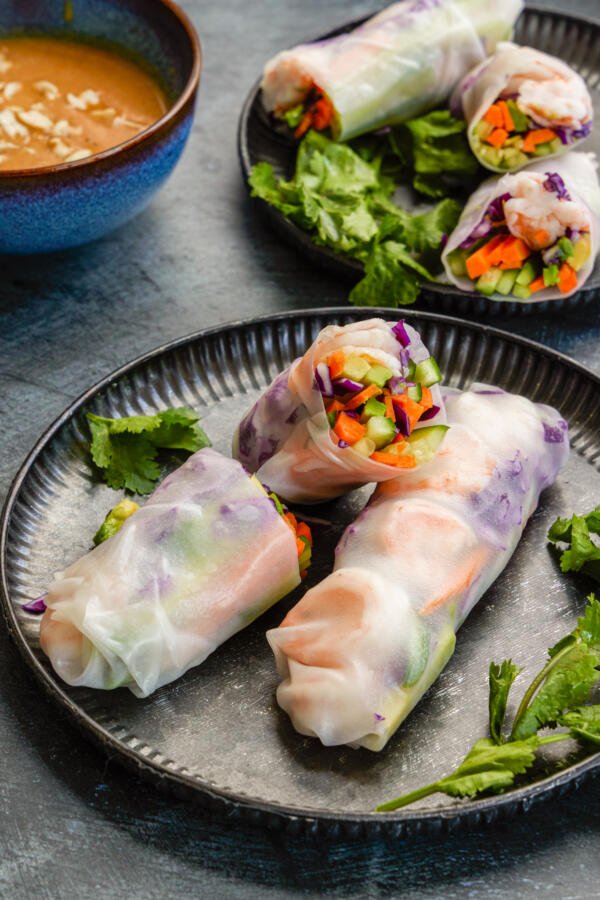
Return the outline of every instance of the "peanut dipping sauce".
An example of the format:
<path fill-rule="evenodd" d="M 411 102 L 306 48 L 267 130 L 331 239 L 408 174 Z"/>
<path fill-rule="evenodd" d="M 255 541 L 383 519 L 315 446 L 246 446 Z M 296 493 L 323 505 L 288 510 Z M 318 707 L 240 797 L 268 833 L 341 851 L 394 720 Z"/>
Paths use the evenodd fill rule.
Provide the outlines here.
<path fill-rule="evenodd" d="M 131 139 L 162 117 L 168 108 L 166 96 L 157 82 L 139 66 L 116 52 L 65 39 L 40 37 L 0 37 L 0 171 L 45 167 L 83 159 Z"/>

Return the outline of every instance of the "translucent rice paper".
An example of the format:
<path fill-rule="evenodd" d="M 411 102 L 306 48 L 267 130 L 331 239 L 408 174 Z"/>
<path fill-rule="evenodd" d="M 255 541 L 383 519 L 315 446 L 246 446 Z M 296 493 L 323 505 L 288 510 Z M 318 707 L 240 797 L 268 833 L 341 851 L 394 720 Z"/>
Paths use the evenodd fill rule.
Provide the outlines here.
<path fill-rule="evenodd" d="M 577 273 L 578 286 L 568 293 L 561 293 L 556 285 L 536 292 L 530 299 L 520 300 L 512 295 L 506 296 L 494 294 L 494 299 L 500 301 L 531 303 L 567 297 L 579 290 L 593 271 L 595 259 L 600 249 L 600 189 L 595 155 L 579 152 L 571 152 L 562 157 L 549 160 L 545 158 L 516 173 L 508 173 L 502 177 L 496 176 L 484 181 L 468 200 L 455 229 L 450 235 L 442 256 L 442 260 L 448 280 L 465 291 L 473 291 L 473 282 L 466 276 L 460 277 L 453 274 L 448 261 L 448 255 L 462 243 L 482 220 L 490 202 L 506 193 L 514 194 L 519 186 L 536 183 L 540 187 L 529 198 L 527 213 L 532 232 L 538 229 L 556 228 L 556 222 L 562 225 L 559 236 L 564 235 L 567 225 L 579 231 L 584 223 L 589 228 L 591 240 L 591 251 L 589 259 Z M 572 201 L 558 201 L 557 194 L 542 187 L 549 173 L 558 173 L 563 180 Z M 512 221 L 507 217 L 508 230 L 513 231 Z"/>
<path fill-rule="evenodd" d="M 47 609 L 41 622 L 41 645 L 57 673 L 69 684 L 108 689 L 123 685 L 142 698 L 204 660 L 214 649 L 294 588 L 300 581 L 295 536 L 258 483 L 244 472 L 240 464 L 204 448 L 164 480 L 139 511 L 128 519 L 119 532 L 56 576 L 45 599 Z"/>
<path fill-rule="evenodd" d="M 344 534 L 337 549 L 334 572 L 307 593 L 285 618 L 281 626 L 266 633 L 282 679 L 276 698 L 300 733 L 317 737 L 326 745 L 350 744 L 380 751 L 447 663 L 455 646 L 455 632 L 510 558 L 543 489 L 552 483 L 568 455 L 568 427 L 555 410 L 481 384 L 446 399 L 450 430 L 436 459 L 403 478 L 380 485 L 366 509 Z"/>
<path fill-rule="evenodd" d="M 345 140 L 379 127 L 407 120 L 444 102 L 462 77 L 493 50 L 498 41 L 510 37 L 514 23 L 522 8 L 522 0 L 505 0 L 501 3 L 492 3 L 487 0 L 404 0 L 387 8 L 353 31 L 327 40 L 301 45 L 280 53 L 266 64 L 262 81 L 263 103 L 268 112 L 285 110 L 300 104 L 314 83 L 333 104 L 335 115 L 332 129 L 335 139 Z"/>
<path fill-rule="evenodd" d="M 240 460 L 247 470 L 256 473 L 260 481 L 288 502 L 313 503 L 329 500 L 370 482 L 378 482 L 402 476 L 397 468 L 362 456 L 350 447 L 341 448 L 332 434 L 326 414 L 323 398 L 315 380 L 316 365 L 332 352 L 343 348 L 350 354 L 365 354 L 389 368 L 397 375 L 402 375 L 401 353 L 402 348 L 391 329 L 397 323 L 376 318 L 343 326 L 330 325 L 322 331 L 306 353 L 276 378 L 241 421 L 233 440 L 233 455 Z M 407 350 L 416 364 L 428 358 L 429 354 L 417 332 L 407 324 L 406 330 L 411 340 Z M 445 423 L 440 387 L 435 384 L 432 388 L 432 401 L 442 411 L 423 425 Z"/>
<path fill-rule="evenodd" d="M 587 123 L 591 126 L 593 111 L 591 98 L 584 80 L 569 66 L 557 58 L 532 48 L 502 41 L 491 58 L 485 60 L 464 78 L 451 99 L 451 107 L 458 115 L 462 114 L 467 122 L 468 138 L 473 152 L 484 167 L 497 172 L 507 172 L 505 168 L 495 167 L 481 157 L 473 140 L 476 126 L 490 107 L 502 94 L 510 96 L 523 92 L 515 101 L 525 114 L 531 116 L 540 128 L 546 127 L 563 129 L 565 139 L 573 138 L 562 145 L 559 153 L 545 156 L 544 161 L 567 152 L 581 142 L 587 134 L 577 138 L 573 135 Z"/>

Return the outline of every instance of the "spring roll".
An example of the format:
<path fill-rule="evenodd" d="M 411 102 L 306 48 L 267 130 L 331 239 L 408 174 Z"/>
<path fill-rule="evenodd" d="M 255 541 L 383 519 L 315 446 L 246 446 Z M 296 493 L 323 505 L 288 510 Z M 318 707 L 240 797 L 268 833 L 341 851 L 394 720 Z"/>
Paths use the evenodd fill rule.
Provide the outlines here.
<path fill-rule="evenodd" d="M 436 458 L 420 470 L 378 486 L 369 505 L 345 532 L 337 548 L 333 574 L 307 592 L 279 626 L 267 633 L 282 680 L 276 698 L 298 732 L 319 738 L 325 746 L 347 744 L 380 750 L 441 672 L 454 651 L 456 632 L 466 616 L 507 564 L 536 505 L 541 491 L 552 483 L 568 455 L 568 426 L 555 410 L 484 385 L 475 385 L 471 390 L 447 397 L 448 436 Z"/>
<path fill-rule="evenodd" d="M 196 453 L 161 483 L 142 508 L 126 519 L 116 534 L 55 576 L 44 600 L 46 608 L 41 623 L 41 645 L 59 676 L 69 684 L 107 689 L 126 685 L 137 697 L 145 697 L 203 661 L 213 650 L 297 586 L 309 556 L 310 532 L 284 511 L 238 463 L 206 448 Z"/>
<path fill-rule="evenodd" d="M 314 503 L 332 499 L 358 486 L 397 477 L 399 472 L 416 467 L 435 454 L 445 432 L 439 427 L 445 420 L 438 382 L 442 374 L 415 330 L 401 321 L 396 323 L 373 319 L 345 326 L 327 326 L 304 355 L 278 376 L 243 418 L 234 436 L 233 454 L 249 470 L 285 500 L 298 503 Z"/>
<path fill-rule="evenodd" d="M 435 107 L 446 100 L 460 79 L 495 48 L 497 42 L 510 37 L 514 23 L 522 8 L 522 0 L 506 0 L 501 4 L 492 4 L 485 0 L 404 0 L 390 6 L 351 32 L 281 52 L 266 64 L 261 85 L 263 103 L 266 111 L 286 120 L 299 138 L 310 126 L 318 130 L 329 127 L 335 139 L 346 140 L 379 127 L 404 121 Z"/>
<path fill-rule="evenodd" d="M 461 83 L 451 99 L 451 107 L 456 114 L 462 113 L 467 122 L 468 139 L 474 154 L 482 165 L 496 172 L 516 171 L 539 158 L 560 155 L 573 148 L 588 136 L 592 128 L 593 111 L 591 98 L 584 80 L 571 68 L 559 59 L 532 48 L 504 42 L 499 44 L 492 57 L 479 64 Z"/>
<path fill-rule="evenodd" d="M 600 244 L 600 188 L 594 155 L 574 152 L 550 161 L 540 161 L 517 173 L 492 178 L 482 183 L 468 201 L 456 227 L 450 236 L 442 256 L 446 274 L 451 282 L 464 290 L 474 290 L 498 300 L 541 301 L 570 296 L 580 289 L 592 272 Z"/>

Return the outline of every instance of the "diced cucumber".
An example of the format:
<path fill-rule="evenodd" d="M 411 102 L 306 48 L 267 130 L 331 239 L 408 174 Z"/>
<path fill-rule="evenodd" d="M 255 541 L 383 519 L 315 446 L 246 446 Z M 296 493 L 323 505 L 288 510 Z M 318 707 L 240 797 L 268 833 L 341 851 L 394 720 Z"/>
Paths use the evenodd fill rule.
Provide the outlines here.
<path fill-rule="evenodd" d="M 442 380 L 442 374 L 437 363 L 433 357 L 429 357 L 415 366 L 414 373 L 410 379 L 427 387 L 434 385 Z"/>
<path fill-rule="evenodd" d="M 508 99 L 507 104 L 516 132 L 525 132 L 529 130 L 530 126 L 529 119 L 518 107 L 514 100 Z"/>
<path fill-rule="evenodd" d="M 512 295 L 516 298 L 525 300 L 531 298 L 531 292 L 527 286 L 516 283 L 512 291 Z"/>
<path fill-rule="evenodd" d="M 488 296 L 492 295 L 496 290 L 497 285 L 503 273 L 499 267 L 493 267 L 481 275 L 475 284 L 475 289 L 485 295 Z"/>
<path fill-rule="evenodd" d="M 448 254 L 447 261 L 453 274 L 456 277 L 463 277 L 467 275 L 466 260 L 466 254 L 464 250 L 457 249 Z"/>
<path fill-rule="evenodd" d="M 496 286 L 496 291 L 500 294 L 505 296 L 510 294 L 512 290 L 519 273 L 519 269 L 510 269 L 502 272 L 501 276 Z"/>
<path fill-rule="evenodd" d="M 371 363 L 359 356 L 350 356 L 345 359 L 342 376 L 358 382 L 362 382 L 364 377 L 371 367 Z"/>
<path fill-rule="evenodd" d="M 523 138 L 518 134 L 510 137 L 505 140 L 503 147 L 506 148 L 512 148 L 516 147 L 519 150 L 522 146 L 523 142 Z"/>
<path fill-rule="evenodd" d="M 416 402 L 420 402 L 422 398 L 422 383 L 418 383 L 413 386 L 407 387 L 407 393 L 408 397 Z"/>
<path fill-rule="evenodd" d="M 574 255 L 574 246 L 572 241 L 565 236 L 560 238 L 555 246 L 556 249 L 563 259 L 566 259 Z"/>
<path fill-rule="evenodd" d="M 331 412 L 327 413 L 327 418 L 331 429 L 333 429 L 336 423 L 337 413 L 335 412 Z"/>
<path fill-rule="evenodd" d="M 543 268 L 542 274 L 544 282 L 545 287 L 552 286 L 558 284 L 559 278 L 559 267 L 555 264 L 551 265 Z"/>
<path fill-rule="evenodd" d="M 375 365 L 370 367 L 365 375 L 362 379 L 363 383 L 367 385 L 373 384 L 383 388 L 388 380 L 394 375 L 393 371 L 382 365 Z"/>
<path fill-rule="evenodd" d="M 518 147 L 508 148 L 504 153 L 503 162 L 506 168 L 515 169 L 521 167 L 528 162 L 528 158 Z"/>
<path fill-rule="evenodd" d="M 520 286 L 528 286 L 536 277 L 536 268 L 531 260 L 527 260 L 524 264 L 516 278 L 516 284 Z"/>
<path fill-rule="evenodd" d="M 448 430 L 448 426 L 444 425 L 434 425 L 415 429 L 407 439 L 407 443 L 410 451 L 415 457 L 417 464 L 422 464 L 427 462 L 434 458 Z"/>
<path fill-rule="evenodd" d="M 482 145 L 479 154 L 483 162 L 494 167 L 500 167 L 502 158 L 500 150 L 489 145 Z"/>
<path fill-rule="evenodd" d="M 475 127 L 474 132 L 480 140 L 484 140 L 491 134 L 494 129 L 494 126 L 487 122 L 482 118 Z"/>
<path fill-rule="evenodd" d="M 365 404 L 361 418 L 363 422 L 374 416 L 386 416 L 386 405 L 375 398 L 371 396 Z"/>
<path fill-rule="evenodd" d="M 567 262 L 575 271 L 579 271 L 588 259 L 591 252 L 591 239 L 589 233 L 583 233 L 573 246 L 574 248 L 573 254 L 567 258 Z"/>
<path fill-rule="evenodd" d="M 410 687 L 417 683 L 425 671 L 429 657 L 430 634 L 428 629 L 419 624 L 417 632 L 414 636 L 412 644 L 410 648 L 407 668 L 404 675 L 403 686 Z"/>
<path fill-rule="evenodd" d="M 391 442 L 394 438 L 396 434 L 395 424 L 391 419 L 386 416 L 373 416 L 366 423 L 366 437 L 375 443 L 376 448 L 378 449 Z"/>
<path fill-rule="evenodd" d="M 555 148 L 553 147 L 554 141 L 549 142 L 544 142 L 536 145 L 534 152 L 534 156 L 544 156 L 549 155 L 554 152 L 556 152 Z"/>
<path fill-rule="evenodd" d="M 374 441 L 366 437 L 362 437 L 352 445 L 352 449 L 361 455 L 368 458 L 377 449 Z"/>

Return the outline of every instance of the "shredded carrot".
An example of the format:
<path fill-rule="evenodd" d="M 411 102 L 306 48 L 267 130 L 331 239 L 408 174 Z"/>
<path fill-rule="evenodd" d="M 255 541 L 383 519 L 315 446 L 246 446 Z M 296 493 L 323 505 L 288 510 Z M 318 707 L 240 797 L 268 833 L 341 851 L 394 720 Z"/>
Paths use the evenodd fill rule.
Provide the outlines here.
<path fill-rule="evenodd" d="M 292 512 L 287 511 L 283 517 L 290 527 L 295 531 L 297 530 L 297 521 L 295 517 Z"/>
<path fill-rule="evenodd" d="M 475 280 L 491 268 L 491 264 L 489 260 L 490 253 L 505 239 L 506 235 L 497 235 L 468 257 L 466 261 L 466 265 L 469 276 L 471 280 Z"/>
<path fill-rule="evenodd" d="M 297 552 L 299 557 L 301 556 L 305 549 L 305 545 L 303 541 L 298 537 L 296 537 L 296 542 Z"/>
<path fill-rule="evenodd" d="M 486 143 L 490 144 L 496 148 L 502 147 L 508 137 L 508 132 L 503 128 L 496 128 L 493 132 L 484 139 Z"/>
<path fill-rule="evenodd" d="M 336 398 L 332 399 L 325 407 L 326 413 L 336 412 L 340 412 L 345 408 L 342 402 Z"/>
<path fill-rule="evenodd" d="M 312 115 L 310 110 L 307 110 L 304 115 L 300 123 L 296 128 L 294 132 L 294 138 L 298 140 L 308 131 L 312 124 Z"/>
<path fill-rule="evenodd" d="M 368 386 L 351 398 L 345 405 L 345 410 L 352 411 L 367 401 L 369 398 L 380 394 L 382 389 L 378 386 L 373 384 Z"/>
<path fill-rule="evenodd" d="M 483 118 L 487 123 L 497 128 L 503 127 L 504 123 L 504 118 L 502 112 L 498 104 L 495 103 L 488 109 Z"/>
<path fill-rule="evenodd" d="M 534 280 L 527 286 L 530 292 L 534 293 L 545 288 L 546 286 L 542 275 Z"/>
<path fill-rule="evenodd" d="M 312 547 L 313 542 L 311 530 L 307 524 L 303 522 L 299 522 L 297 526 L 297 533 L 298 537 L 305 537 L 308 541 Z"/>
<path fill-rule="evenodd" d="M 557 136 L 556 132 L 548 128 L 543 128 L 541 129 L 536 129 L 528 132 L 523 142 L 522 150 L 526 153 L 533 153 L 538 144 L 549 142 L 556 138 Z"/>
<path fill-rule="evenodd" d="M 559 279 L 558 283 L 559 291 L 564 294 L 568 293 L 577 287 L 577 276 L 575 271 L 566 261 L 561 267 L 559 271 Z"/>
<path fill-rule="evenodd" d="M 509 109 L 507 104 L 505 100 L 500 100 L 497 104 L 501 112 L 502 120 L 503 120 L 502 124 L 504 128 L 507 132 L 515 131 L 515 126 Z"/>
<path fill-rule="evenodd" d="M 335 379 L 341 376 L 345 363 L 345 355 L 343 350 L 338 350 L 331 354 L 328 360 L 328 364 L 331 378 Z"/>
<path fill-rule="evenodd" d="M 400 468 L 412 468 L 416 467 L 416 460 L 414 456 L 410 455 L 401 455 L 379 451 L 375 451 L 369 458 L 374 461 L 394 466 Z"/>
<path fill-rule="evenodd" d="M 351 417 L 342 412 L 338 415 L 336 423 L 333 430 L 340 440 L 344 440 L 349 444 L 354 444 L 366 434 L 366 428 L 358 420 Z"/>
<path fill-rule="evenodd" d="M 391 395 L 388 391 L 384 391 L 383 401 L 385 405 L 386 409 L 386 416 L 395 422 L 395 413 L 392 399 Z"/>
<path fill-rule="evenodd" d="M 422 396 L 420 401 L 420 405 L 422 406 L 424 411 L 431 409 L 433 405 L 431 389 L 422 384 Z"/>
<path fill-rule="evenodd" d="M 314 105 L 312 108 L 313 120 L 313 127 L 318 131 L 325 129 L 331 122 L 334 112 L 333 106 L 327 98 L 321 97 Z"/>

